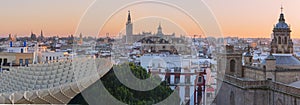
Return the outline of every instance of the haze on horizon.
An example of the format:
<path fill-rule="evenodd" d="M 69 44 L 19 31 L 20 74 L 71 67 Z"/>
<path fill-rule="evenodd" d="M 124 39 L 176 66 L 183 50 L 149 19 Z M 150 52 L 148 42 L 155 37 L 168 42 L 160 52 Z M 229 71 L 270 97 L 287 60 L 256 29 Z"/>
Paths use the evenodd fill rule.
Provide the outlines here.
<path fill-rule="evenodd" d="M 66 36 L 75 33 L 82 16 L 88 8 L 95 0 L 49 0 L 45 1 L 37 0 L 16 1 L 12 0 L 0 0 L 0 18 L 0 37 L 5 37 L 9 34 L 21 36 L 25 35 L 29 35 L 31 31 L 39 35 L 41 29 L 46 36 L 57 36 L 55 35 Z M 300 0 L 294 0 L 236 0 L 224 1 L 216 0 L 203 0 L 212 11 L 222 30 L 222 35 L 227 36 L 249 37 L 270 38 L 272 31 L 273 25 L 277 23 L 280 12 L 280 6 L 283 5 L 286 22 L 291 25 L 292 32 L 291 34 L 292 38 L 300 38 L 300 15 L 297 10 L 299 10 Z M 168 34 L 175 32 L 177 35 L 182 34 L 194 35 L 195 34 L 203 34 L 199 28 L 192 20 L 180 13 L 175 11 L 170 12 L 171 8 L 160 6 L 154 8 L 152 4 L 146 5 L 138 5 L 125 8 L 111 17 L 99 32 L 91 31 L 90 27 L 86 27 L 82 32 L 83 34 L 94 35 L 98 33 L 101 35 L 108 33 L 115 36 L 119 34 L 125 34 L 121 31 L 124 29 L 127 18 L 127 10 L 131 10 L 133 21 L 140 21 L 134 24 L 134 33 L 138 33 L 145 31 L 155 32 L 160 21 L 163 27 L 163 31 Z M 147 26 L 149 27 L 138 28 L 143 26 L 142 18 L 146 13 L 150 13 L 159 15 L 163 15 L 166 13 L 170 13 L 170 19 L 158 18 L 156 23 L 153 19 Z M 94 14 L 101 16 L 101 13 L 115 5 L 109 5 L 103 9 L 98 9 L 99 14 Z M 96 2 L 105 2 L 99 0 Z M 97 21 L 97 19 L 91 18 L 93 20 Z M 193 5 L 191 4 L 183 4 L 186 5 Z"/>

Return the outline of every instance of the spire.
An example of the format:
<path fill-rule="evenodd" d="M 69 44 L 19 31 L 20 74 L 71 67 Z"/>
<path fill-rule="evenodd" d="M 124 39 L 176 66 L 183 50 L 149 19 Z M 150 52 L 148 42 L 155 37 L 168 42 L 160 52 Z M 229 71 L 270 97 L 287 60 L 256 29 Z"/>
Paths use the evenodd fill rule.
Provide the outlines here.
<path fill-rule="evenodd" d="M 127 24 L 131 23 L 131 21 L 130 10 L 128 12 L 128 17 Z"/>
<path fill-rule="evenodd" d="M 41 29 L 41 38 L 45 37 L 43 35 L 43 31 Z"/>
<path fill-rule="evenodd" d="M 128 11 L 128 16 L 127 20 L 128 18 L 126 25 L 126 35 L 133 35 L 133 24 L 131 22 L 131 18 L 130 11 Z M 126 39 L 127 40 L 127 36 Z M 126 42 L 127 42 L 128 41 L 126 41 Z"/>
<path fill-rule="evenodd" d="M 282 5 L 281 6 L 280 10 L 281 8 L 281 12 L 279 20 L 280 22 L 284 22 L 285 21 L 284 17 L 283 10 L 284 9 Z"/>
<path fill-rule="evenodd" d="M 162 29 L 161 24 L 161 22 L 159 22 L 159 26 L 158 29 Z"/>

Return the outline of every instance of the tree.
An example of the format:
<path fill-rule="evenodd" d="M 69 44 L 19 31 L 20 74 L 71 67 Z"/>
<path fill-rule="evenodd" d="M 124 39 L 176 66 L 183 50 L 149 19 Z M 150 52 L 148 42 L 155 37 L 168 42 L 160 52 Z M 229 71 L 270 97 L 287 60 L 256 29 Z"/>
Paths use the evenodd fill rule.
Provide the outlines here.
<path fill-rule="evenodd" d="M 165 99 L 170 95 L 171 95 L 173 91 L 170 87 L 165 84 L 167 84 L 164 80 L 161 84 L 152 90 L 148 91 L 139 91 L 131 89 L 122 84 L 118 79 L 115 74 L 113 69 L 111 69 L 106 75 L 101 78 L 101 81 L 96 81 L 98 82 L 102 82 L 111 95 L 120 101 L 127 104 L 134 105 L 149 105 L 154 104 L 160 102 Z M 150 73 L 149 75 L 146 70 L 139 66 L 134 65 L 133 63 L 129 63 L 129 66 L 133 74 L 138 78 L 142 79 L 146 79 L 150 77 Z M 86 104 L 85 100 L 83 99 L 82 98 L 81 94 L 80 94 L 70 101 L 70 104 Z M 93 86 L 98 86 L 96 85 L 92 85 L 92 86 L 88 88 L 89 89 L 95 91 L 97 91 L 98 88 L 91 89 L 93 88 Z M 125 64 L 123 65 L 116 65 L 120 67 L 127 65 Z M 98 97 L 98 99 L 104 99 L 99 97 Z"/>

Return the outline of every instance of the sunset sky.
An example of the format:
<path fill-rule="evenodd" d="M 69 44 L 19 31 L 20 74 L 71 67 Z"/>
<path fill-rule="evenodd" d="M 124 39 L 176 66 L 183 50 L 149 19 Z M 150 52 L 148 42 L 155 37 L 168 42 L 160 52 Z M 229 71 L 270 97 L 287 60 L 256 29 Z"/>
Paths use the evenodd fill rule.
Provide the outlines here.
<path fill-rule="evenodd" d="M 169 34 L 175 33 L 178 35 L 192 35 L 197 34 L 209 36 L 216 34 L 220 34 L 218 31 L 212 32 L 218 28 L 212 28 L 216 25 L 211 25 L 215 19 L 218 23 L 221 34 L 225 36 L 254 37 L 269 37 L 272 32 L 273 25 L 277 23 L 280 12 L 280 6 L 283 5 L 286 22 L 291 25 L 293 38 L 300 38 L 300 15 L 299 11 L 300 0 L 201 0 L 189 0 L 190 2 L 179 0 L 146 0 L 145 2 L 133 3 L 135 0 L 78 0 L 0 0 L 0 37 L 6 37 L 9 33 L 20 36 L 29 35 L 31 31 L 39 35 L 41 29 L 43 30 L 45 35 L 50 36 L 59 35 L 64 36 L 81 33 L 93 36 L 104 35 L 108 33 L 113 36 L 120 34 L 125 34 L 125 25 L 127 18 L 127 11 L 131 9 L 131 14 L 134 26 L 134 33 L 147 32 L 155 32 L 160 22 L 163 28 L 164 33 Z M 205 10 L 201 4 L 203 1 L 211 11 Z M 211 12 L 216 17 L 211 17 L 207 12 Z M 150 1 L 158 1 L 156 2 L 148 2 Z M 164 3 L 156 3 L 161 1 Z M 207 18 L 210 22 L 206 21 Z"/>

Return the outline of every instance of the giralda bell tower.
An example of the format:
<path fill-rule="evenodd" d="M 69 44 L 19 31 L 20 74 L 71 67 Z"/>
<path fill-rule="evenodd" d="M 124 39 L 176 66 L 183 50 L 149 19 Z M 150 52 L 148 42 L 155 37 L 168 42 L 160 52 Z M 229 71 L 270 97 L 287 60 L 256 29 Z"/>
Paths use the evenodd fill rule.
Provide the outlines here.
<path fill-rule="evenodd" d="M 133 26 L 131 20 L 130 11 L 128 11 L 128 16 L 126 26 L 126 35 L 133 35 Z"/>

